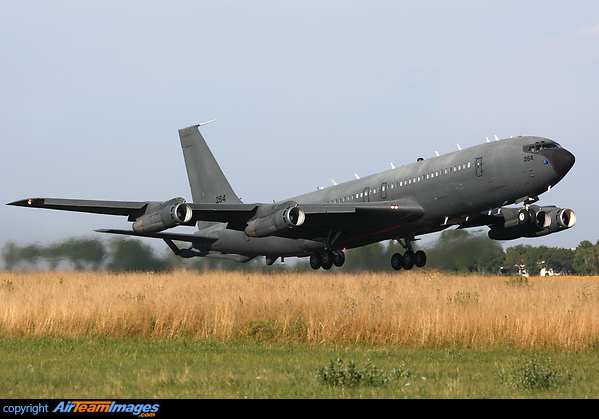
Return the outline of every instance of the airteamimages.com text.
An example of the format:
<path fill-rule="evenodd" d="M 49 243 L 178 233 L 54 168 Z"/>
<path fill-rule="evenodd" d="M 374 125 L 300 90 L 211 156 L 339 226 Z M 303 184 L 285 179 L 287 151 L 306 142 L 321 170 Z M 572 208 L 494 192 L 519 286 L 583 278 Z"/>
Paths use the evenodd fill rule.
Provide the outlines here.
<path fill-rule="evenodd" d="M 127 414 L 138 417 L 155 417 L 160 412 L 161 404 L 157 403 L 133 403 L 125 401 L 118 401 L 110 400 L 106 401 L 88 400 L 86 401 L 64 401 L 54 402 L 50 404 L 44 403 L 32 404 L 5 404 L 2 408 L 2 414 L 26 415 L 29 416 L 47 413 L 58 414 L 69 414 L 74 413 L 78 414 L 87 413 L 92 414 L 96 413 L 119 414 Z"/>

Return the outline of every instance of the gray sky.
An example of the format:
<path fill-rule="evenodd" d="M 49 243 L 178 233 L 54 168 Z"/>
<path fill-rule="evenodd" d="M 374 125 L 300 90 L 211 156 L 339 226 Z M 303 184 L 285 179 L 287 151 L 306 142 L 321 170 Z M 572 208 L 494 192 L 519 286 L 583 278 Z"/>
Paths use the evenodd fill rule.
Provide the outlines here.
<path fill-rule="evenodd" d="M 487 136 L 541 135 L 556 140 L 576 155 L 577 163 L 567 177 L 540 201 L 576 210 L 579 221 L 575 229 L 524 243 L 574 248 L 584 238 L 596 242 L 599 236 L 596 159 L 599 154 L 599 3 L 595 1 L 489 1 L 483 0 L 425 1 L 150 1 L 7 1 L 0 4 L 0 176 L 0 204 L 32 196 L 121 200 L 165 200 L 178 196 L 191 200 L 177 129 L 216 118 L 218 122 L 203 127 L 202 132 L 236 192 L 246 202 L 273 202 L 329 185 L 333 177 L 338 183 L 389 169 L 389 161 L 397 166 L 443 153 L 482 143 Z M 17 208 L 0 205 L 0 245 L 9 240 L 21 243 L 56 241 L 66 237 L 91 235 L 94 228 L 130 228 L 125 218 Z"/>

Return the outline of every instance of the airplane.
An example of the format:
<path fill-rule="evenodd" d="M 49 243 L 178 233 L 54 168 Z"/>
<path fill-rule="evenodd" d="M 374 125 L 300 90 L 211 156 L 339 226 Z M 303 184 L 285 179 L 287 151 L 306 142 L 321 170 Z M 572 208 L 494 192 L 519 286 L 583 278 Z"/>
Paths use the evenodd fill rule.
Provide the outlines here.
<path fill-rule="evenodd" d="M 133 223 L 131 230 L 99 229 L 95 232 L 162 239 L 176 255 L 184 258 L 203 257 L 226 259 L 244 263 L 259 256 L 265 256 L 267 266 L 287 257 L 309 257 L 310 265 L 315 270 L 343 266 L 346 250 L 385 240 L 397 240 L 405 250 L 404 254 L 392 254 L 391 267 L 396 270 L 426 266 L 426 253 L 413 247 L 417 236 L 441 231 L 450 227 L 465 228 L 488 226 L 490 239 L 509 240 L 525 237 L 539 237 L 569 229 L 576 224 L 576 214 L 570 209 L 535 205 L 540 195 L 550 190 L 568 173 L 575 163 L 575 156 L 556 142 L 543 137 L 521 136 L 485 143 L 428 159 L 419 158 L 416 162 L 376 174 L 337 184 L 279 202 L 245 204 L 236 195 L 199 130 L 207 122 L 178 130 L 193 201 L 189 203 L 181 197 L 161 202 L 136 202 L 43 198 L 31 198 L 12 202 L 6 205 L 125 216 Z M 198 230 L 190 234 L 167 230 L 175 226 L 195 226 Z M 189 247 L 181 248 L 174 242 L 187 242 Z"/>

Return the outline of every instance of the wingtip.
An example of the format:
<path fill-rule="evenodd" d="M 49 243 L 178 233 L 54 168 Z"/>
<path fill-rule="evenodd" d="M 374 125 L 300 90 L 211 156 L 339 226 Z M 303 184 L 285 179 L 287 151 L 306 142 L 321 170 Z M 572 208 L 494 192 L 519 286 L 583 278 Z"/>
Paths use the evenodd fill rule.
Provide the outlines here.
<path fill-rule="evenodd" d="M 23 199 L 8 203 L 6 205 L 14 206 L 29 207 L 37 207 L 43 204 L 43 199 L 39 198 L 30 198 L 26 199 Z"/>

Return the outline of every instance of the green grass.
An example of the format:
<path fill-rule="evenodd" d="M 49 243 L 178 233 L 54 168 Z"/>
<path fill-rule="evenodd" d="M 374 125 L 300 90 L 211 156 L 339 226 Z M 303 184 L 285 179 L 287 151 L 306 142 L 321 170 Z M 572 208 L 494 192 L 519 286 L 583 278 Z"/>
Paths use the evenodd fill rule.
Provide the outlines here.
<path fill-rule="evenodd" d="M 0 398 L 159 398 L 434 398 L 596 398 L 599 393 L 599 355 L 594 352 L 555 352 L 503 350 L 415 349 L 372 346 L 324 346 L 297 344 L 272 344 L 250 341 L 220 343 L 188 339 L 151 340 L 139 338 L 132 339 L 0 337 Z M 351 379 L 333 384 L 325 377 L 340 373 L 353 374 Z"/>

